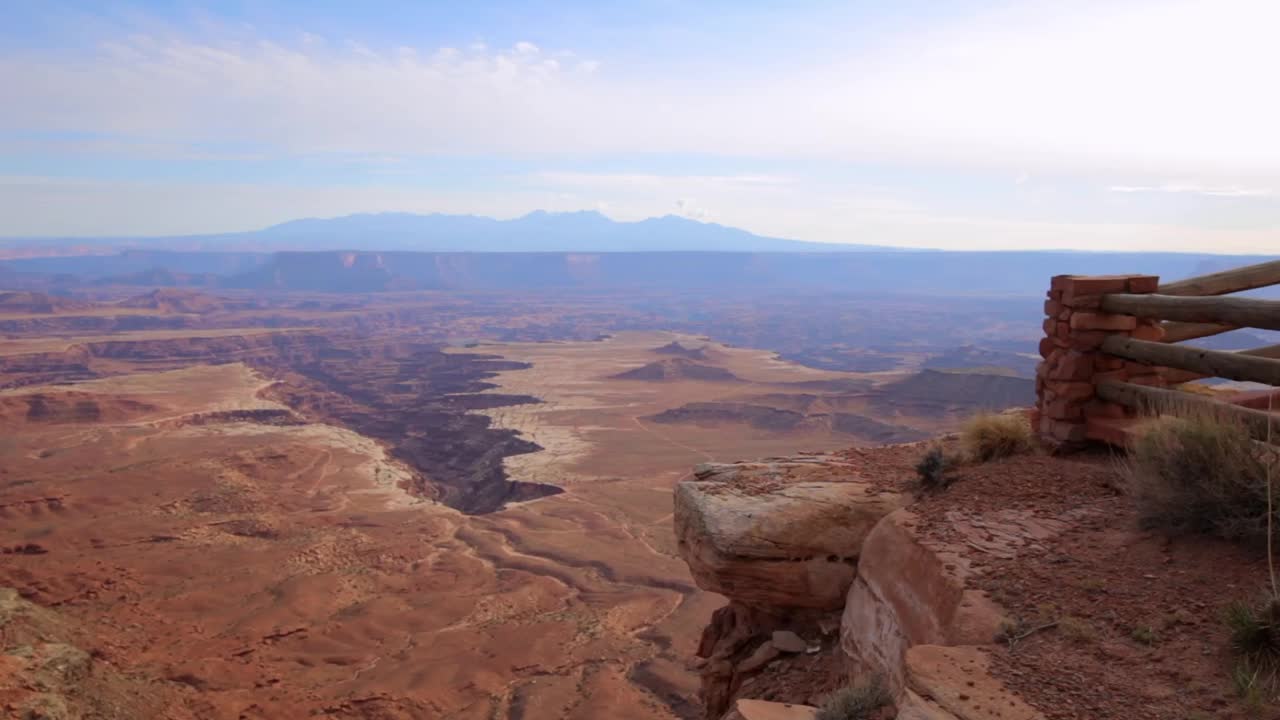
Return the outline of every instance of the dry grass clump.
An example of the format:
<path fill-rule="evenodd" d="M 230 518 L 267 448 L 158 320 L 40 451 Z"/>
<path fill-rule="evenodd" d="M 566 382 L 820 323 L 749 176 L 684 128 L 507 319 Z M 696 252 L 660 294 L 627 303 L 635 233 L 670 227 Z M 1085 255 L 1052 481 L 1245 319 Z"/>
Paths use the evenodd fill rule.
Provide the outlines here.
<path fill-rule="evenodd" d="M 1225 621 L 1230 633 L 1231 646 L 1235 661 L 1232 673 L 1232 679 L 1242 697 L 1251 704 L 1275 698 L 1280 672 L 1280 600 L 1269 596 L 1261 602 L 1253 604 L 1237 601 L 1227 607 Z"/>
<path fill-rule="evenodd" d="M 1026 416 L 1021 412 L 977 414 L 962 425 L 960 432 L 960 441 L 966 458 L 975 462 L 984 462 L 1029 452 L 1035 448 L 1035 439 Z"/>
<path fill-rule="evenodd" d="M 1078 644 L 1083 644 L 1095 641 L 1098 637 L 1098 632 L 1088 620 L 1073 616 L 1063 616 L 1058 621 L 1057 629 L 1062 636 Z"/>
<path fill-rule="evenodd" d="M 1276 448 L 1252 440 L 1246 426 L 1235 418 L 1201 411 L 1155 419 L 1138 437 L 1129 454 L 1126 475 L 1141 518 L 1146 526 L 1174 533 L 1206 533 L 1233 540 L 1266 540 L 1268 529 L 1269 500 L 1268 495 L 1268 464 L 1276 462 Z"/>
<path fill-rule="evenodd" d="M 1161 640 L 1160 635 L 1156 628 L 1148 624 L 1141 624 L 1133 627 L 1130 632 L 1130 637 L 1136 642 L 1149 647 L 1156 645 Z"/>
<path fill-rule="evenodd" d="M 878 675 L 857 684 L 840 689 L 829 695 L 815 715 L 815 720 L 870 720 L 878 716 L 881 709 L 890 705 L 893 700 L 888 688 L 883 679 Z"/>

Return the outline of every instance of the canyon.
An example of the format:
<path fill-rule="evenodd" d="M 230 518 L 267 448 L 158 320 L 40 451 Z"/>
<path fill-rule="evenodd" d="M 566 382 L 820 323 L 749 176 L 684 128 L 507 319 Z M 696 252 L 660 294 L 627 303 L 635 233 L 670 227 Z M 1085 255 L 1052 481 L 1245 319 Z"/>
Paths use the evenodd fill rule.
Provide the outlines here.
<path fill-rule="evenodd" d="M 1029 407 L 1035 388 L 1003 304 L 964 299 L 936 312 L 909 298 L 836 296 L 819 309 L 797 297 L 762 303 L 730 294 L 405 291 L 387 293 L 251 292 L 110 286 L 66 296 L 15 290 L 0 299 L 0 708 L 27 717 L 588 719 L 603 715 L 660 720 L 714 719 L 811 705 L 858 677 L 885 676 L 903 719 L 1166 717 L 1177 712 L 1237 713 L 1220 686 L 1221 647 L 1211 623 L 1162 598 L 1184 597 L 1197 608 L 1213 607 L 1212 587 L 1244 587 L 1260 572 L 1256 559 L 1224 547 L 1165 543 L 1135 530 L 1128 504 L 1117 503 L 1115 467 L 1108 456 L 1022 458 L 959 470 L 965 482 L 942 496 L 919 493 L 914 468 L 927 446 L 976 413 Z M 1107 639 L 1085 647 L 1054 631 L 995 641 L 1013 619 L 1032 629 L 1065 615 Z M 1170 639 L 1142 648 L 1126 637 L 1140 627 L 1157 627 Z M 874 349 L 858 342 L 887 316 L 899 320 Z M 1143 564 L 1195 568 L 1153 582 Z M 1103 585 L 1112 616 L 1094 617 Z M 1124 666 L 1128 686 L 1097 669 Z M 1082 682 L 1109 689 L 1106 698 L 1081 693 Z"/>
<path fill-rule="evenodd" d="M 922 437 L 945 429 L 984 403 L 990 393 L 966 390 L 979 376 L 956 373 L 953 388 L 908 402 L 889 419 L 875 420 L 920 370 L 862 374 L 801 366 L 770 350 L 736 346 L 695 334 L 633 328 L 631 306 L 599 297 L 592 304 L 549 296 L 523 307 L 505 296 L 437 294 L 352 298 L 314 293 L 271 297 L 165 289 L 138 294 L 115 290 L 67 300 L 34 293 L 10 295 L 0 322 L 0 425 L 4 428 L 0 474 L 0 583 L 7 591 L 0 707 L 108 717 L 273 718 L 305 717 L 586 718 L 605 712 L 635 718 L 689 718 L 702 715 L 695 655 L 703 625 L 724 599 L 697 587 L 680 555 L 672 529 L 673 489 L 695 464 Z M 1030 380 L 992 375 L 1015 384 L 1025 402 Z"/>

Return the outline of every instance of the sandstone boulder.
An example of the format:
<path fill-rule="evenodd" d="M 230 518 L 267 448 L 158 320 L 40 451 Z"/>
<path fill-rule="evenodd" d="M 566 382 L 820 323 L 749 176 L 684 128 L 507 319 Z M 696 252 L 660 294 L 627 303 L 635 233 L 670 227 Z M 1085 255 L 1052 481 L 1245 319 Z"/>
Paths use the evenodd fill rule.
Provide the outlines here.
<path fill-rule="evenodd" d="M 765 641 L 745 660 L 738 664 L 735 669 L 735 672 L 744 674 L 748 673 L 752 673 L 762 668 L 780 655 L 781 651 L 769 641 Z"/>
<path fill-rule="evenodd" d="M 787 653 L 800 653 L 805 652 L 808 648 L 808 644 L 798 635 L 792 631 L 782 630 L 773 632 L 771 638 L 772 644 L 780 650 Z"/>
<path fill-rule="evenodd" d="M 916 533 L 918 518 L 910 510 L 899 510 L 879 523 L 865 543 L 859 575 L 850 592 L 841 622 L 841 644 L 854 672 L 882 673 L 896 691 L 902 687 L 905 652 L 913 645 L 966 645 L 991 643 L 1004 616 L 1000 609 L 980 592 L 967 588 L 968 562 L 960 547 L 926 541 Z"/>
<path fill-rule="evenodd" d="M 739 699 L 736 704 L 737 713 L 745 720 L 813 720 L 818 710 L 812 706 L 747 699 Z"/>
<path fill-rule="evenodd" d="M 980 646 L 992 643 L 1004 619 L 1004 611 L 984 593 L 971 586 L 970 581 L 989 566 L 990 560 L 1014 558 L 1066 529 L 1073 514 L 1057 518 L 1043 517 L 1028 509 L 993 508 L 980 510 L 954 510 L 932 521 L 946 527 L 945 536 L 922 531 L 922 519 L 909 509 L 901 509 L 884 518 L 866 539 L 857 575 L 844 608 L 841 625 L 841 644 L 853 677 L 865 673 L 881 673 L 897 693 L 907 686 L 907 656 L 914 646 Z"/>
<path fill-rule="evenodd" d="M 989 673 L 989 657 L 984 649 L 972 646 L 952 647 L 920 645 L 912 648 L 906 653 L 904 702 L 900 704 L 898 720 L 1044 720 L 1044 716 L 1026 703 Z"/>
<path fill-rule="evenodd" d="M 678 484 L 675 495 L 675 525 L 680 551 L 699 586 L 750 606 L 776 608 L 838 609 L 844 604 L 866 536 L 881 518 L 905 505 L 908 499 L 898 493 L 878 491 L 856 475 L 853 468 L 832 459 L 803 456 L 758 462 L 700 465 L 692 478 Z"/>

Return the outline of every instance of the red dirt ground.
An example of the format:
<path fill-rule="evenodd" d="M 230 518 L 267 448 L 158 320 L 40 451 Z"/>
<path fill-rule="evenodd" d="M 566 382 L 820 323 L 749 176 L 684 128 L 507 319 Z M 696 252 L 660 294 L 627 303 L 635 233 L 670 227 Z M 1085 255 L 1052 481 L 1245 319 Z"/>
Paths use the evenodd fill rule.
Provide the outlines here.
<path fill-rule="evenodd" d="M 1026 509 L 1043 518 L 1075 517 L 1067 530 L 1010 559 L 987 559 L 972 582 L 1030 627 L 1059 622 L 995 653 L 995 674 L 1052 720 L 1083 718 L 1124 720 L 1277 717 L 1275 708 L 1248 708 L 1237 697 L 1229 675 L 1232 663 L 1222 611 L 1233 599 L 1256 600 L 1268 577 L 1263 553 L 1205 537 L 1172 538 L 1140 529 L 1132 503 L 1123 493 L 1121 467 L 1113 455 L 1101 452 L 1064 459 L 1036 456 L 1013 458 L 959 470 L 951 489 L 918 503 L 925 533 L 955 541 L 960 539 L 949 527 L 948 516 L 991 508 Z"/>

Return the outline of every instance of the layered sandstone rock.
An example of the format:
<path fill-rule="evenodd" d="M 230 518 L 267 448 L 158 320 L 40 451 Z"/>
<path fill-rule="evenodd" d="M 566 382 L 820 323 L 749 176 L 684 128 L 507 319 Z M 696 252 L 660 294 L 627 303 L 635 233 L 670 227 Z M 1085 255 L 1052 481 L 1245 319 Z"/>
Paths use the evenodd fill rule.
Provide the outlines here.
<path fill-rule="evenodd" d="M 733 718 L 732 703 L 747 677 L 802 646 L 783 629 L 792 630 L 805 643 L 822 644 L 839 616 L 838 644 L 851 682 L 879 674 L 892 690 L 898 720 L 1039 720 L 1042 716 L 989 674 L 987 653 L 1005 620 L 1003 610 L 967 582 L 992 558 L 1009 558 L 1063 530 L 1071 518 L 1048 518 L 1015 508 L 957 509 L 946 513 L 942 532 L 927 532 L 900 494 L 877 492 L 848 466 L 832 458 L 819 456 L 699 467 L 693 478 L 677 488 L 675 523 L 682 553 L 700 586 L 728 595 L 730 603 L 715 613 L 701 640 L 704 700 L 707 718 Z M 847 590 L 841 598 L 832 595 L 841 586 Z"/>
<path fill-rule="evenodd" d="M 883 674 L 895 690 L 904 687 L 904 661 L 908 648 L 916 645 L 963 645 L 992 643 L 1004 616 L 998 607 L 979 592 L 966 588 L 967 563 L 957 548 L 926 541 L 916 534 L 917 517 L 908 510 L 900 510 L 882 520 L 866 540 L 857 578 L 850 591 L 841 622 L 841 645 L 854 670 Z"/>
<path fill-rule="evenodd" d="M 879 519 L 903 506 L 907 498 L 897 493 L 879 491 L 855 475 L 851 466 L 826 457 L 803 456 L 758 462 L 699 465 L 691 479 L 678 485 L 675 497 L 675 525 L 680 551 L 700 587 L 729 597 L 730 603 L 716 612 L 702 636 L 698 654 L 706 660 L 702 672 L 703 698 L 708 718 L 719 718 L 730 709 L 731 701 L 744 680 L 785 654 L 820 646 L 824 630 L 831 631 L 851 585 L 863 541 Z"/>
<path fill-rule="evenodd" d="M 905 686 L 899 700 L 897 720 L 1043 720 L 1043 715 L 1029 706 L 989 673 L 989 657 L 981 648 L 972 646 L 951 647 L 919 644 L 906 652 L 904 666 Z"/>
<path fill-rule="evenodd" d="M 692 479 L 678 485 L 675 498 L 675 527 L 680 550 L 699 586 L 751 607 L 839 610 L 852 582 L 864 539 L 881 518 L 906 504 L 901 494 L 878 491 L 839 462 L 806 456 L 748 463 L 700 465 Z"/>
<path fill-rule="evenodd" d="M 1008 692 L 987 673 L 987 658 L 982 648 L 995 642 L 1006 619 L 1004 611 L 983 593 L 970 587 L 969 581 L 980 569 L 976 560 L 1009 559 L 1066 529 L 1071 518 L 1041 517 L 1028 510 L 997 508 L 980 511 L 953 511 L 946 514 L 947 540 L 942 540 L 921 531 L 921 521 L 908 509 L 897 511 L 880 522 L 864 543 L 863 555 L 841 619 L 841 644 L 852 678 L 877 673 L 887 680 L 899 701 L 899 720 L 981 720 L 989 718 L 1040 718 L 1038 714 Z M 1000 702 L 967 702 L 983 693 Z M 949 693 L 960 700 L 942 702 Z"/>
<path fill-rule="evenodd" d="M 755 700 L 743 699 L 737 701 L 736 706 L 737 713 L 745 720 L 813 720 L 818 709 L 811 706 Z"/>

